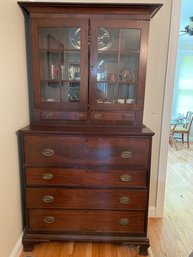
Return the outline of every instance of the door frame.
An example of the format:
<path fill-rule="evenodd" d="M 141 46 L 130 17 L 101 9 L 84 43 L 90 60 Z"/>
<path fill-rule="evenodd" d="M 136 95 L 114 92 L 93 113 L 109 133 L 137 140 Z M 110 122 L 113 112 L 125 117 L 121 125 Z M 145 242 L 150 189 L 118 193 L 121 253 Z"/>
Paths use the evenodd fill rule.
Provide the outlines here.
<path fill-rule="evenodd" d="M 165 83 L 164 103 L 163 106 L 161 131 L 160 142 L 160 151 L 158 169 L 158 179 L 156 199 L 155 213 L 155 217 L 163 217 L 164 205 L 165 192 L 166 176 L 167 169 L 168 147 L 168 142 L 170 127 L 170 122 L 172 103 L 175 74 L 178 45 L 178 41 L 180 24 L 181 8 L 181 4 L 182 0 L 172 0 L 171 13 L 170 32 L 168 52 L 166 72 Z"/>

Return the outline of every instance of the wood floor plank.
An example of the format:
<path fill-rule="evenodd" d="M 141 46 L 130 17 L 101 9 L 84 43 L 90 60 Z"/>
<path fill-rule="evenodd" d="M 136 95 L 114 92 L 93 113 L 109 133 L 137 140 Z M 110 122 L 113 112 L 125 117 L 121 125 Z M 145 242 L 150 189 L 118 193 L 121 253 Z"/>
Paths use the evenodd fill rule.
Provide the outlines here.
<path fill-rule="evenodd" d="M 140 257 L 142 256 L 138 254 L 138 248 L 120 244 L 103 243 L 79 242 L 74 242 L 76 243 L 70 242 L 52 242 L 48 243 L 36 244 L 32 253 L 26 253 L 22 252 L 20 256 L 21 257 Z"/>
<path fill-rule="evenodd" d="M 178 145 L 178 151 L 175 150 L 175 148 L 169 148 L 167 174 L 164 213 L 163 219 L 149 219 L 149 235 L 151 243 L 151 249 L 154 257 L 188 257 L 193 251 L 193 179 L 193 145 L 192 143 L 188 149 L 186 144 L 177 143 Z"/>

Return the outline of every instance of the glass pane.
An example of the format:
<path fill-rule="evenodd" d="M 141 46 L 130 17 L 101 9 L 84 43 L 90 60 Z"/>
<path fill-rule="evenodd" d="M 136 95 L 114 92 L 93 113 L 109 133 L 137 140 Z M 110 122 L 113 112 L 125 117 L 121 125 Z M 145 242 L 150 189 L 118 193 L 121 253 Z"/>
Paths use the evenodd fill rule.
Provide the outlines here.
<path fill-rule="evenodd" d="M 81 43 L 80 39 L 81 35 L 81 29 L 78 27 L 52 27 L 48 28 L 39 28 L 39 55 L 40 65 L 41 101 L 46 102 L 80 102 L 80 82 L 76 82 L 80 80 L 80 53 Z"/>
<path fill-rule="evenodd" d="M 39 28 L 39 48 L 42 49 L 58 49 L 60 44 L 59 37 L 59 33 L 58 28 Z"/>
<path fill-rule="evenodd" d="M 112 84 L 106 83 L 97 83 L 97 103 L 102 103 L 109 104 L 107 103 L 120 104 L 133 104 L 136 102 L 136 98 L 137 90 L 136 85 L 127 83 L 123 84 L 124 83 L 116 83 Z"/>
<path fill-rule="evenodd" d="M 138 81 L 140 49 L 141 31 L 140 29 L 121 29 L 98 28 L 98 42 L 97 65 L 96 82 L 97 92 L 97 103 L 130 104 L 136 103 Z"/>
<path fill-rule="evenodd" d="M 97 83 L 97 103 L 115 103 L 115 98 L 116 100 L 115 93 L 116 95 L 115 91 L 116 89 L 115 85 L 112 86 L 107 83 Z"/>
<path fill-rule="evenodd" d="M 139 61 L 139 54 L 120 54 L 119 74 L 119 77 L 120 81 L 125 82 L 131 82 L 136 83 L 138 80 Z"/>
<path fill-rule="evenodd" d="M 141 30 L 139 29 L 121 29 L 120 32 L 120 50 L 123 51 L 140 51 L 141 34 Z"/>
<path fill-rule="evenodd" d="M 101 51 L 105 51 L 109 50 L 118 49 L 118 43 L 119 29 L 103 28 L 99 28 L 98 31 L 98 50 Z"/>
<path fill-rule="evenodd" d="M 80 52 L 63 52 L 61 58 L 61 79 L 64 80 L 80 80 Z"/>
<path fill-rule="evenodd" d="M 81 47 L 81 39 L 80 41 L 81 33 L 81 28 L 79 27 L 60 27 L 59 31 L 60 35 L 60 38 L 61 48 L 68 49 L 75 49 L 79 50 Z"/>
<path fill-rule="evenodd" d="M 58 80 L 59 78 L 59 61 L 59 53 L 57 52 L 53 52 L 41 51 L 40 54 L 40 79 L 43 80 Z"/>
<path fill-rule="evenodd" d="M 68 82 L 70 83 L 64 83 L 63 90 L 63 101 L 74 102 L 80 102 L 80 83 Z"/>
<path fill-rule="evenodd" d="M 97 80 L 99 81 L 103 81 L 107 80 L 115 82 L 117 78 L 118 68 L 118 57 L 117 53 L 109 53 L 103 54 L 105 53 L 100 53 L 98 54 L 97 67 Z"/>
<path fill-rule="evenodd" d="M 58 83 L 52 82 L 41 82 L 41 101 L 44 102 L 59 102 L 60 100 L 60 87 Z"/>
<path fill-rule="evenodd" d="M 39 28 L 39 48 L 42 49 L 63 49 L 80 49 L 81 47 L 81 39 L 80 41 L 81 33 L 81 28 L 79 27 L 51 27 L 47 28 Z"/>

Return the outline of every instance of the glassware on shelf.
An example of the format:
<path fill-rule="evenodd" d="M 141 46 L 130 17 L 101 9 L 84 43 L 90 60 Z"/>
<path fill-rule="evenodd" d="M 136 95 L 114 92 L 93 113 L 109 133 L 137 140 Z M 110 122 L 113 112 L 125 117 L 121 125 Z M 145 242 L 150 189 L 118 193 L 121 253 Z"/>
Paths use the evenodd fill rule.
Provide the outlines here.
<path fill-rule="evenodd" d="M 58 69 L 58 64 L 50 64 L 50 79 L 52 80 L 54 80 L 58 79 L 58 74 L 59 76 Z"/>
<path fill-rule="evenodd" d="M 69 80 L 79 80 L 80 78 L 80 67 L 78 66 L 70 66 L 68 69 L 68 76 Z"/>
<path fill-rule="evenodd" d="M 79 102 L 80 100 L 80 83 L 69 83 L 68 99 L 69 102 Z"/>

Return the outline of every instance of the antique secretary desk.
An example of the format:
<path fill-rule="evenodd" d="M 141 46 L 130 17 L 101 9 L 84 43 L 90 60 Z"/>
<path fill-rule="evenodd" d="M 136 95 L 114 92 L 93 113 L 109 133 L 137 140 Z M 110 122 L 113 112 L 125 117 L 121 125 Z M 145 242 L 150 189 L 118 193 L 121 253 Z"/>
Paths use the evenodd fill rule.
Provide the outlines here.
<path fill-rule="evenodd" d="M 18 2 L 23 11 L 25 17 L 29 75 L 30 125 L 18 131 L 20 145 L 25 227 L 23 238 L 24 251 L 28 251 L 33 249 L 34 244 L 53 240 L 64 241 L 85 241 L 118 242 L 138 246 L 140 254 L 146 255 L 149 244 L 147 235 L 148 204 L 150 172 L 152 133 L 148 128 L 143 125 L 143 116 L 149 22 L 162 5 L 158 4 L 120 4 L 94 3 Z"/>

